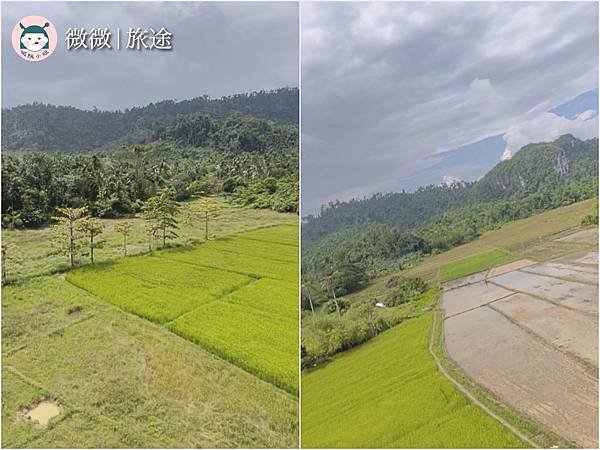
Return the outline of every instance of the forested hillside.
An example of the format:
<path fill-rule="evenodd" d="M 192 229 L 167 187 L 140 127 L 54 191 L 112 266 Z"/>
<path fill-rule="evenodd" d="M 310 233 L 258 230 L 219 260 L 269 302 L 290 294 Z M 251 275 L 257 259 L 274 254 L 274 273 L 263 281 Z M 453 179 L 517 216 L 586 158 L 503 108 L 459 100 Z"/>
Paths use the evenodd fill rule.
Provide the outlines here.
<path fill-rule="evenodd" d="M 106 149 L 118 145 L 148 143 L 153 139 L 155 132 L 173 121 L 180 115 L 196 114 L 201 113 L 220 118 L 236 113 L 261 119 L 266 119 L 285 124 L 298 124 L 298 88 L 283 88 L 272 91 L 263 91 L 224 97 L 215 99 L 204 96 L 182 101 L 167 100 L 121 111 L 82 110 L 74 107 L 49 105 L 38 103 L 22 105 L 2 110 L 2 150 L 56 150 L 72 152 L 80 152 L 97 149 Z"/>
<path fill-rule="evenodd" d="M 345 202 L 330 202 L 327 206 L 323 206 L 319 214 L 315 216 L 310 215 L 306 217 L 302 227 L 302 235 L 304 243 L 309 243 L 323 238 L 331 234 L 344 229 L 359 228 L 376 223 L 392 224 L 404 229 L 413 228 L 425 223 L 433 217 L 455 207 L 463 206 L 471 202 L 471 193 L 472 189 L 470 185 L 463 187 L 458 185 L 448 186 L 440 186 L 430 185 L 419 189 L 411 193 L 404 192 L 378 193 L 369 198 L 355 199 Z"/>
<path fill-rule="evenodd" d="M 598 138 L 582 141 L 570 135 L 565 135 L 552 142 L 527 145 L 510 160 L 502 161 L 480 180 L 476 182 L 449 186 L 438 186 L 432 185 L 420 188 L 415 192 L 376 194 L 369 198 L 332 203 L 323 207 L 318 215 L 306 217 L 302 229 L 304 243 L 315 241 L 342 229 L 361 227 L 374 223 L 382 223 L 397 226 L 404 230 L 418 227 L 424 225 L 437 216 L 450 210 L 508 198 L 523 198 L 535 193 L 541 193 L 553 190 L 560 185 L 566 185 L 596 178 L 598 171 Z"/>
<path fill-rule="evenodd" d="M 236 113 L 223 118 L 198 113 L 178 116 L 171 122 L 152 130 L 152 141 L 142 144 L 116 146 L 106 150 L 82 153 L 31 151 L 2 154 L 2 223 L 4 227 L 38 226 L 51 222 L 57 208 L 73 208 L 86 207 L 94 217 L 120 217 L 140 212 L 144 201 L 156 194 L 159 189 L 168 188 L 175 200 L 184 200 L 193 195 L 226 195 L 234 204 L 257 208 L 266 208 L 284 212 L 296 212 L 298 208 L 298 127 L 291 124 L 281 124 Z"/>
<path fill-rule="evenodd" d="M 473 196 L 477 202 L 495 200 L 512 197 L 523 198 L 532 194 L 552 189 L 558 185 L 586 180 L 598 175 L 598 138 L 582 141 L 571 135 L 564 135 L 552 142 L 529 144 L 521 149 L 513 158 L 499 163 L 479 181 L 473 185 Z"/>
<path fill-rule="evenodd" d="M 501 162 L 477 182 L 450 186 L 430 186 L 421 188 L 413 193 L 399 193 L 377 194 L 367 199 L 333 203 L 323 208 L 318 217 L 308 216 L 302 228 L 303 266 L 306 282 L 315 285 L 325 279 L 329 285 L 323 292 L 325 298 L 333 291 L 347 293 L 357 289 L 369 278 L 410 266 L 423 255 L 439 252 L 473 240 L 484 232 L 494 229 L 508 222 L 527 217 L 540 212 L 597 196 L 598 188 L 598 138 L 582 141 L 570 135 L 565 135 L 552 142 L 527 145 L 510 160 Z"/>

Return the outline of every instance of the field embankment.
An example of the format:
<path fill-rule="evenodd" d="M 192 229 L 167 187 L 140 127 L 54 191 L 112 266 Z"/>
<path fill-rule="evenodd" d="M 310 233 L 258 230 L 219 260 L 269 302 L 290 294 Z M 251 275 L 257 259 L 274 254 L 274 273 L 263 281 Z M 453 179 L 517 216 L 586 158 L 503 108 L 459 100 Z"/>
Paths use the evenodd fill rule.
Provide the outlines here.
<path fill-rule="evenodd" d="M 408 320 L 355 349 L 342 354 L 322 367 L 302 374 L 302 447 L 307 448 L 315 447 L 350 448 L 451 448 L 470 447 L 493 448 L 524 447 L 524 443 L 464 397 L 437 369 L 428 349 L 433 313 L 427 313 L 417 318 Z"/>
<path fill-rule="evenodd" d="M 43 247 L 48 243 L 37 241 L 48 229 L 3 231 L 26 258 L 11 267 L 20 279 L 3 287 L 2 317 L 3 379 L 2 446 L 7 447 L 85 448 L 104 447 L 192 447 L 279 447 L 298 447 L 297 350 L 298 216 L 255 210 L 231 209 L 212 223 L 211 236 L 222 236 L 208 242 L 162 250 L 149 255 L 120 258 L 121 237 L 109 224 L 105 233 L 107 245 L 97 253 L 100 263 L 83 266 L 65 274 L 35 275 L 60 270 L 64 259 L 44 258 Z M 27 418 L 28 411 L 44 401 L 57 406 L 60 413 L 45 427 Z M 140 223 L 128 246 L 134 252 L 144 253 L 147 243 Z M 199 231 L 184 225 L 177 244 L 193 243 Z"/>
<path fill-rule="evenodd" d="M 3 289 L 2 320 L 3 377 L 2 447 L 87 448 L 110 447 L 122 448 L 141 447 L 293 447 L 297 445 L 297 399 L 193 344 L 150 322 L 127 313 L 57 277 L 38 277 Z M 43 399 L 55 401 L 63 411 L 44 428 L 23 419 L 18 413 L 25 407 L 36 404 Z"/>
<path fill-rule="evenodd" d="M 302 378 L 302 447 L 308 447 L 519 447 L 528 446 L 507 428 L 471 402 L 437 370 L 433 359 L 427 350 L 431 328 L 431 313 L 420 304 L 418 317 L 406 320 L 360 346 L 339 355 L 332 361 L 312 370 L 304 372 Z M 539 261 L 559 259 L 574 252 L 589 250 L 590 245 L 597 245 L 597 234 L 586 229 L 580 230 L 582 217 L 593 212 L 597 203 L 594 199 L 554 210 L 505 225 L 497 230 L 486 233 L 477 240 L 440 254 L 426 258 L 412 269 L 401 271 L 398 275 L 423 277 L 433 284 L 463 276 L 469 285 L 475 286 L 485 278 L 486 271 L 492 267 L 523 259 L 530 261 L 522 267 L 537 265 Z M 523 435 L 546 442 L 563 444 L 571 439 L 558 431 L 559 436 L 525 417 L 522 409 L 501 405 L 495 396 L 483 399 L 498 416 L 508 415 L 510 426 L 527 427 Z M 339 299 L 352 305 L 371 304 L 384 297 L 389 290 L 390 275 L 373 280 L 365 289 Z M 493 301 L 501 286 L 490 286 L 492 293 L 480 292 L 462 300 L 465 312 L 489 301 Z M 460 347 L 465 352 L 478 337 L 467 333 Z M 487 391 L 472 383 L 467 388 L 477 390 L 476 397 L 485 396 Z M 498 370 L 497 381 L 504 372 L 501 366 L 489 364 Z M 569 277 L 590 278 L 579 271 Z M 494 353 L 488 348 L 485 358 L 495 358 Z M 579 261 L 580 267 L 591 259 Z M 460 383 L 471 380 L 458 377 Z M 577 348 L 589 352 L 589 347 Z"/>
<path fill-rule="evenodd" d="M 258 376 L 292 393 L 297 393 L 298 342 L 297 317 L 298 277 L 298 226 L 285 225 L 238 234 L 219 240 L 206 242 L 195 247 L 161 251 L 149 256 L 126 258 L 104 266 L 86 266 L 68 273 L 67 281 L 127 311 L 162 325 Z"/>
<path fill-rule="evenodd" d="M 572 254 L 542 262 L 524 259 L 472 276 L 454 281 L 446 287 L 443 297 L 445 348 L 449 356 L 467 376 L 524 416 L 541 424 L 574 445 L 584 447 L 597 447 L 598 441 L 598 228 L 589 228 L 545 241 L 545 245 L 550 248 L 555 242 L 572 249 Z"/>

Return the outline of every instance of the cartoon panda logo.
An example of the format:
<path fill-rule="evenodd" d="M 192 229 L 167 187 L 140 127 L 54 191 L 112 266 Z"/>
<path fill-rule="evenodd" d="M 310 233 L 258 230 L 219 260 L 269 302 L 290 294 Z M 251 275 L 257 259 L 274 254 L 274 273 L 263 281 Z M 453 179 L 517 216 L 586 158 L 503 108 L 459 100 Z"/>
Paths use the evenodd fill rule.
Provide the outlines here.
<path fill-rule="evenodd" d="M 53 53 L 57 46 L 58 37 L 57 32 L 53 24 L 47 18 L 40 16 L 27 16 L 18 21 L 13 29 L 12 36 L 12 42 L 15 52 L 22 58 L 28 61 L 36 62 L 44 60 Z"/>
<path fill-rule="evenodd" d="M 49 38 L 45 29 L 51 25 L 47 22 L 41 27 L 37 25 L 25 26 L 20 21 L 19 25 L 22 30 L 20 41 L 20 49 L 26 49 L 32 52 L 37 52 L 43 49 L 48 49 Z"/>

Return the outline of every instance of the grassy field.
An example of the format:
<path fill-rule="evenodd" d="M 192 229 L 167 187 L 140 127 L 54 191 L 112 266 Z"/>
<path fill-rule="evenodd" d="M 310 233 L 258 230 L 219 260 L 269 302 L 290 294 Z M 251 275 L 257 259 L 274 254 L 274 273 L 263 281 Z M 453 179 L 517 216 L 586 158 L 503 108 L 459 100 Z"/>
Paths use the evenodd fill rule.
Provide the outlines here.
<path fill-rule="evenodd" d="M 579 227 L 584 216 L 593 212 L 598 199 L 592 199 L 565 207 L 560 208 L 507 224 L 499 229 L 485 233 L 476 240 L 437 255 L 424 258 L 419 264 L 408 270 L 374 279 L 365 289 L 342 298 L 351 303 L 370 302 L 385 295 L 387 291 L 385 286 L 390 277 L 397 275 L 421 277 L 433 285 L 458 277 L 479 271 L 488 269 L 497 263 L 502 263 L 522 258 L 529 258 L 539 260 L 557 257 L 577 250 L 578 244 L 553 240 L 565 232 Z M 441 274 L 444 279 L 440 280 Z"/>
<path fill-rule="evenodd" d="M 560 208 L 507 224 L 497 230 L 485 233 L 476 240 L 442 253 L 425 258 L 413 268 L 383 276 L 371 281 L 364 289 L 340 298 L 352 304 L 369 303 L 385 297 L 389 289 L 385 287 L 389 279 L 395 276 L 421 277 L 434 286 L 446 281 L 490 268 L 496 265 L 522 258 L 528 258 L 536 260 L 547 260 L 590 247 L 576 242 L 565 242 L 557 240 L 563 235 L 580 227 L 582 218 L 595 210 L 597 199 L 593 199 Z"/>
<path fill-rule="evenodd" d="M 7 263 L 7 282 L 28 277 L 68 270 L 68 257 L 59 255 L 51 255 L 53 234 L 49 226 L 37 229 L 20 230 L 2 229 L 2 240 L 10 245 L 10 257 Z M 217 199 L 219 206 L 219 216 L 210 223 L 209 234 L 211 239 L 227 236 L 239 232 L 286 223 L 298 224 L 297 214 L 283 214 L 268 210 L 262 210 L 234 207 L 222 199 Z M 111 261 L 123 257 L 123 236 L 116 231 L 116 225 L 126 219 L 103 219 L 105 229 L 100 238 L 105 241 L 103 247 L 95 251 L 95 262 Z M 131 221 L 134 226 L 128 240 L 128 255 L 145 254 L 148 250 L 148 238 L 145 232 L 145 222 L 140 216 L 125 220 Z M 178 238 L 169 242 L 173 246 L 184 246 L 204 241 L 203 227 L 201 223 L 192 223 L 184 220 L 179 223 Z M 195 201 L 181 203 L 181 218 L 187 217 Z M 87 256 L 81 256 L 78 261 L 87 263 Z"/>
<path fill-rule="evenodd" d="M 566 440 L 542 425 L 526 417 L 514 410 L 491 391 L 476 383 L 447 355 L 444 342 L 443 311 L 437 309 L 432 313 L 437 316 L 434 320 L 435 327 L 432 337 L 432 349 L 446 372 L 489 410 L 500 417 L 517 430 L 530 441 L 536 444 L 535 448 L 573 448 L 574 444 Z"/>
<path fill-rule="evenodd" d="M 431 312 L 414 319 L 408 320 L 355 349 L 342 354 L 324 366 L 304 374 L 302 378 L 302 447 L 307 448 L 313 447 L 380 448 L 476 447 L 487 448 L 523 447 L 524 443 L 498 423 L 468 401 L 437 369 L 428 349 L 431 326 Z"/>
<path fill-rule="evenodd" d="M 298 227 L 291 225 L 282 226 L 243 233 L 190 247 L 159 251 L 150 256 L 124 258 L 116 262 L 84 267 L 68 272 L 67 281 L 125 310 L 162 325 L 260 377 L 292 393 L 297 393 L 298 387 L 298 312 Z"/>
<path fill-rule="evenodd" d="M 490 268 L 515 259 L 515 255 L 503 249 L 494 248 L 481 253 L 475 254 L 443 266 L 439 272 L 439 282 L 444 282 L 462 277 L 486 270 Z"/>
<path fill-rule="evenodd" d="M 203 243 L 203 227 L 183 225 L 178 239 L 171 248 L 146 254 L 147 244 L 141 219 L 134 219 L 136 226 L 128 250 L 139 255 L 121 258 L 121 237 L 114 229 L 116 221 L 104 221 L 106 245 L 96 253 L 98 264 L 80 266 L 64 274 L 66 258 L 46 255 L 50 230 L 3 230 L 3 238 L 18 254 L 9 267 L 10 284 L 3 287 L 2 319 L 2 446 L 7 447 L 255 447 L 298 447 L 298 331 L 297 323 L 298 216 L 265 211 L 230 208 L 223 204 L 221 216 L 213 221 L 210 242 Z M 25 420 L 19 412 L 44 400 L 51 400 L 60 404 L 61 412 L 46 429 Z"/>
<path fill-rule="evenodd" d="M 437 369 L 427 347 L 430 339 L 432 313 L 427 312 L 417 318 L 409 319 L 357 348 L 338 355 L 334 360 L 302 375 L 302 447 L 310 447 L 525 447 L 525 443 L 461 394 Z M 483 270 L 518 258 L 547 259 L 590 247 L 579 243 L 560 241 L 560 237 L 580 227 L 581 219 L 595 209 L 596 199 L 551 211 L 508 224 L 497 230 L 486 233 L 477 240 L 443 253 L 425 259 L 414 268 L 398 273 L 405 276 L 421 276 L 433 285 Z M 455 371 L 454 375 L 488 407 L 527 435 L 553 445 L 561 440 L 487 397 L 483 391 Z M 342 298 L 354 305 L 383 298 L 387 292 L 386 283 L 394 273 L 375 280 L 364 289 Z M 448 363 L 438 341 L 438 357 Z"/>
<path fill-rule="evenodd" d="M 425 258 L 422 263 L 403 273 L 408 276 L 419 276 L 431 282 L 437 283 L 439 271 L 443 267 L 468 257 L 496 249 L 503 250 L 512 254 L 512 259 L 529 258 L 538 260 L 558 257 L 576 250 L 576 244 L 561 242 L 551 239 L 560 236 L 563 232 L 579 227 L 584 216 L 593 213 L 598 203 L 598 199 L 592 199 L 549 211 L 507 224 L 496 230 L 485 233 L 474 241 L 434 256 Z M 488 268 L 484 266 L 481 270 Z"/>
<path fill-rule="evenodd" d="M 202 349 L 162 327 L 130 314 L 74 286 L 58 276 L 44 276 L 8 286 L 3 289 L 2 324 L 3 375 L 2 380 L 2 447 L 72 447 L 166 447 L 297 447 L 297 398 Z M 45 430 L 17 417 L 21 408 L 35 404 L 43 399 L 57 400 L 63 411 Z"/>

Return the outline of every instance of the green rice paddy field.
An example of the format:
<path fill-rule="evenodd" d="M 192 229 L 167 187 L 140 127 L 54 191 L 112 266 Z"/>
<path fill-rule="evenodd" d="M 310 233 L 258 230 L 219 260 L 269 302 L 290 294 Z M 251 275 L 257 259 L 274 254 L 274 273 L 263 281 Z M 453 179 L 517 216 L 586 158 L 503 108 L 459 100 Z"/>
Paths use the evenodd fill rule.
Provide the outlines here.
<path fill-rule="evenodd" d="M 439 272 L 439 281 L 442 283 L 456 279 L 488 269 L 518 258 L 517 256 L 501 248 L 492 248 L 492 249 L 477 253 L 449 264 L 442 267 Z"/>
<path fill-rule="evenodd" d="M 284 225 L 239 234 L 193 247 L 157 252 L 151 256 L 126 258 L 100 266 L 86 266 L 68 273 L 67 281 L 127 311 L 162 325 L 258 376 L 294 394 L 298 392 L 298 318 L 297 314 L 298 284 L 298 226 Z"/>
<path fill-rule="evenodd" d="M 598 199 L 594 198 L 555 209 L 523 219 L 508 223 L 496 230 L 485 232 L 477 239 L 468 243 L 431 257 L 425 258 L 419 265 L 404 273 L 409 276 L 419 276 L 433 283 L 439 282 L 441 278 L 447 280 L 490 268 L 497 264 L 523 258 L 542 260 L 560 257 L 573 251 L 574 245 L 553 240 L 564 232 L 579 227 L 584 216 L 591 214 L 597 209 Z M 472 270 L 465 270 L 469 264 L 474 264 Z M 474 255 L 482 255 L 478 262 Z M 463 260 L 470 257 L 475 257 L 467 262 Z M 452 273 L 455 269 L 459 273 Z"/>
<path fill-rule="evenodd" d="M 28 230 L 3 228 L 1 231 L 3 242 L 8 244 L 10 257 L 6 267 L 6 281 L 14 281 L 33 276 L 46 275 L 69 270 L 68 259 L 63 255 L 52 253 L 52 227 L 42 227 Z M 242 208 L 232 205 L 223 198 L 213 197 L 218 206 L 218 217 L 213 220 L 209 228 L 210 239 L 221 238 L 241 232 L 284 224 L 298 225 L 298 215 L 291 213 L 283 213 L 262 209 Z M 128 239 L 127 254 L 131 256 L 148 253 L 148 237 L 145 230 L 145 220 L 137 215 L 128 219 L 101 219 L 106 228 L 100 237 L 104 242 L 103 247 L 95 251 L 95 262 L 104 262 L 116 260 L 123 256 L 123 237 L 117 230 L 117 226 L 124 221 L 130 222 L 133 226 Z M 188 246 L 203 241 L 203 226 L 201 221 L 190 222 L 182 219 L 192 212 L 199 201 L 195 199 L 180 203 L 181 215 L 177 237 L 168 243 L 172 246 Z M 87 256 L 76 255 L 77 263 L 84 263 L 88 261 Z"/>
<path fill-rule="evenodd" d="M 462 448 L 505 448 L 530 446 L 467 399 L 437 368 L 429 349 L 433 313 L 424 309 L 418 317 L 406 320 L 359 347 L 341 354 L 329 362 L 302 374 L 302 430 L 301 443 L 303 448 Z M 525 257 L 533 259 L 551 259 L 577 250 L 580 244 L 559 241 L 559 237 L 578 228 L 584 215 L 591 213 L 597 205 L 597 199 L 592 199 L 505 225 L 498 230 L 486 233 L 477 240 L 424 260 L 413 268 L 398 274 L 424 277 L 433 285 L 493 267 L 508 261 Z M 371 303 L 385 292 L 385 285 L 391 274 L 374 281 L 363 290 L 343 298 L 352 304 Z M 508 410 L 510 425 L 519 424 L 520 418 Z"/>
<path fill-rule="evenodd" d="M 298 305 L 298 225 L 284 224 L 226 236 L 209 242 L 80 267 L 67 273 L 26 278 L 3 288 L 2 317 L 3 376 L 2 381 L 2 446 L 12 447 L 298 447 Z M 45 429 L 22 418 L 22 410 L 48 399 L 60 405 L 61 412 Z"/>
<path fill-rule="evenodd" d="M 415 319 L 408 320 L 355 349 L 342 354 L 324 367 L 302 374 L 302 447 L 307 448 L 478 448 L 520 448 L 526 446 L 518 438 L 464 397 L 437 369 L 428 349 L 433 314 L 427 313 Z"/>
<path fill-rule="evenodd" d="M 545 260 L 559 257 L 572 252 L 577 248 L 577 244 L 561 242 L 554 239 L 562 234 L 579 226 L 583 217 L 594 212 L 598 203 L 598 199 L 592 199 L 559 208 L 524 219 L 509 223 L 496 230 L 487 232 L 475 240 L 445 252 L 425 258 L 413 268 L 396 273 L 399 275 L 423 278 L 435 287 L 440 283 L 488 269 L 496 265 L 523 258 L 538 260 Z M 371 302 L 376 298 L 381 298 L 387 291 L 386 284 L 391 275 L 387 275 L 374 280 L 364 289 L 344 297 L 344 300 L 352 304 Z M 581 249 L 587 248 L 581 245 Z"/>

